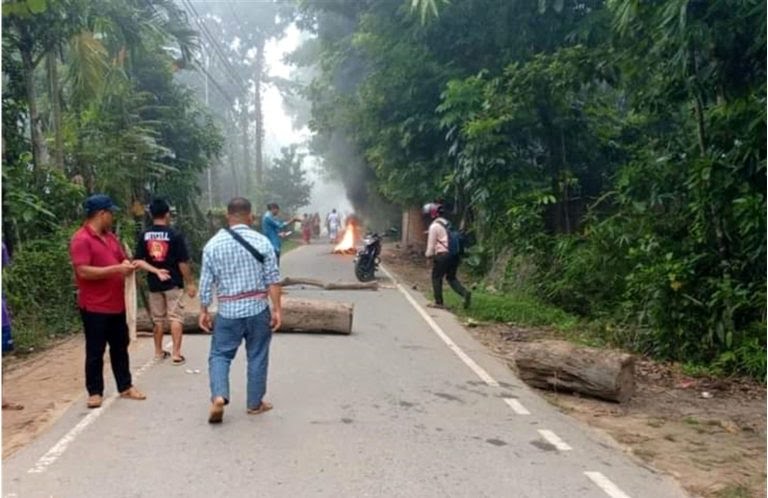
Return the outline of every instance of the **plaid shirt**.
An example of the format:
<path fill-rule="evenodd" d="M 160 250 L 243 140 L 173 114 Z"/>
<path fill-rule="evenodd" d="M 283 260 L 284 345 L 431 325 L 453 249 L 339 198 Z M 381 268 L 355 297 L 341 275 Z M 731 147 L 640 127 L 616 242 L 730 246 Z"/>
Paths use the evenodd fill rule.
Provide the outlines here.
<path fill-rule="evenodd" d="M 202 306 L 209 307 L 212 301 L 215 284 L 217 297 L 222 298 L 257 292 L 267 292 L 268 287 L 279 282 L 280 276 L 273 247 L 267 238 L 242 223 L 231 227 L 264 256 L 266 260 L 262 266 L 246 249 L 224 230 L 220 230 L 206 245 L 203 251 L 203 258 L 200 282 L 200 298 Z M 226 300 L 219 299 L 218 312 L 223 318 L 243 318 L 257 315 L 269 307 L 268 300 L 262 297 L 248 297 L 240 299 Z"/>

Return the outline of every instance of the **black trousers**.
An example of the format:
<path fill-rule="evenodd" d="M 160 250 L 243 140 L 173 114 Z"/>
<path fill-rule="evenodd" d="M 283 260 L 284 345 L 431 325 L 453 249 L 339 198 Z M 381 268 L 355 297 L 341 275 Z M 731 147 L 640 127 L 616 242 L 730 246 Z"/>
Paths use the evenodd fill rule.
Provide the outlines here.
<path fill-rule="evenodd" d="M 103 395 L 104 388 L 103 369 L 103 357 L 108 343 L 111 366 L 117 385 L 118 392 L 122 392 L 132 387 L 132 380 L 129 362 L 128 347 L 130 340 L 125 313 L 111 314 L 91 312 L 81 309 L 81 315 L 84 327 L 86 347 L 85 373 L 86 377 L 86 387 L 89 395 Z"/>
<path fill-rule="evenodd" d="M 458 280 L 456 276 L 460 261 L 459 256 L 451 256 L 446 253 L 435 255 L 432 273 L 432 281 L 435 304 L 443 305 L 443 291 L 442 293 L 443 279 L 445 278 L 453 290 L 462 297 L 466 297 L 467 291 Z"/>

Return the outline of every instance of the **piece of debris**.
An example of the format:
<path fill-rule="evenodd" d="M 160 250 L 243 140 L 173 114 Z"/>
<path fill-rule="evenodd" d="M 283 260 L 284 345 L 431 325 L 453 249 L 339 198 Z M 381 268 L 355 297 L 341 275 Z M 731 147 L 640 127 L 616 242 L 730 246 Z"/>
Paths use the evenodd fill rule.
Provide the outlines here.
<path fill-rule="evenodd" d="M 701 397 L 705 399 L 709 399 L 713 398 L 713 396 L 710 392 L 706 391 L 705 391 L 701 393 Z"/>

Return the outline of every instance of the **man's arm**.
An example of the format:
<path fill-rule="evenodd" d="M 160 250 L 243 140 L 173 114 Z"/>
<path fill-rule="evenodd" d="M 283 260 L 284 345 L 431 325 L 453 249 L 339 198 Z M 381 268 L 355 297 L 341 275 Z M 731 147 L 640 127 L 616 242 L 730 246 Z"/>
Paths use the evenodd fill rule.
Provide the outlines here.
<path fill-rule="evenodd" d="M 165 281 L 171 278 L 168 270 L 162 269 L 155 267 L 142 259 L 136 259 L 132 262 L 134 269 L 141 269 L 148 272 L 156 275 L 160 281 Z"/>
<path fill-rule="evenodd" d="M 428 233 L 428 238 L 426 250 L 425 255 L 428 258 L 433 257 L 435 254 L 436 245 L 437 241 L 437 228 L 435 223 L 432 223 L 429 228 Z"/>
<path fill-rule="evenodd" d="M 204 250 L 201 272 L 200 283 L 200 292 L 201 310 L 199 318 L 199 327 L 203 330 L 210 333 L 212 328 L 212 320 L 209 313 L 208 308 L 212 304 L 214 278 L 213 267 L 209 251 Z"/>
<path fill-rule="evenodd" d="M 108 278 L 113 275 L 120 274 L 124 276 L 130 275 L 134 271 L 134 267 L 129 261 L 125 261 L 119 265 L 115 265 L 104 267 L 99 267 L 88 265 L 76 265 L 75 270 L 78 277 L 85 280 L 100 280 Z"/>
<path fill-rule="evenodd" d="M 282 302 L 281 304 L 282 287 L 278 284 L 274 284 L 269 286 L 268 290 L 269 298 L 271 302 L 271 320 L 270 325 L 272 332 L 276 332 L 282 326 Z"/>
<path fill-rule="evenodd" d="M 195 281 L 191 269 L 191 265 L 187 262 L 180 262 L 179 265 L 179 269 L 182 275 L 184 282 L 185 288 L 189 297 L 194 297 L 197 293 L 197 289 Z"/>
<path fill-rule="evenodd" d="M 134 267 L 129 261 L 125 260 L 120 264 L 104 267 L 100 267 L 92 265 L 92 261 L 90 248 L 87 242 L 81 239 L 74 239 L 70 246 L 70 258 L 76 274 L 80 278 L 86 280 L 100 280 L 108 278 L 118 274 L 125 276 L 130 274 L 134 271 Z"/>

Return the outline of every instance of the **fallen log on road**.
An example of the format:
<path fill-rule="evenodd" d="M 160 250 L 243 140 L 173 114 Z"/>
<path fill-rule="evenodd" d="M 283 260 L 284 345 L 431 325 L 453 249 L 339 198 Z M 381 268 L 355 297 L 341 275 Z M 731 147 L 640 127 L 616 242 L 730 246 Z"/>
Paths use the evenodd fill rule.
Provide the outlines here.
<path fill-rule="evenodd" d="M 283 309 L 282 326 L 279 332 L 327 332 L 343 334 L 350 334 L 352 329 L 354 306 L 350 303 L 312 299 L 284 297 L 282 301 Z M 183 332 L 201 332 L 198 325 L 199 305 L 188 305 L 183 312 Z M 154 327 L 146 310 L 141 310 L 137 317 L 137 329 L 141 331 L 151 331 Z"/>
<path fill-rule="evenodd" d="M 598 398 L 621 403 L 630 399 L 635 389 L 634 373 L 635 357 L 631 354 L 585 347 L 580 347 L 564 341 L 543 341 L 531 343 L 521 344 L 509 366 L 516 369 L 521 379 L 531 386 L 543 389 L 567 392 L 575 392 Z"/>
<path fill-rule="evenodd" d="M 363 283 L 359 282 L 324 282 L 316 279 L 304 278 L 297 278 L 287 277 L 282 279 L 279 283 L 282 287 L 300 285 L 304 285 L 322 288 L 325 290 L 378 290 L 378 282 L 367 282 Z"/>

